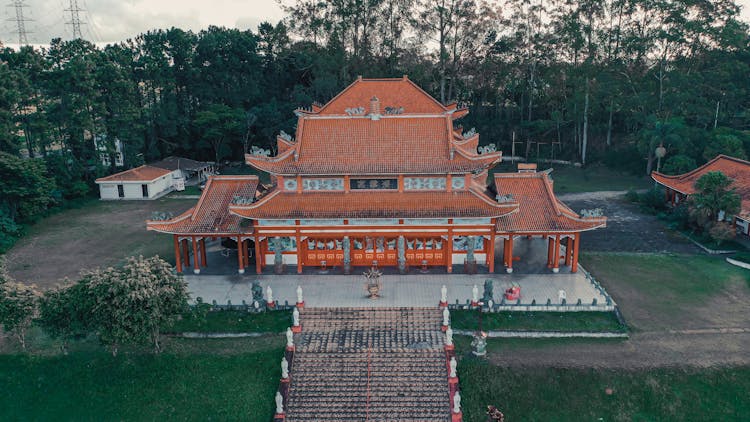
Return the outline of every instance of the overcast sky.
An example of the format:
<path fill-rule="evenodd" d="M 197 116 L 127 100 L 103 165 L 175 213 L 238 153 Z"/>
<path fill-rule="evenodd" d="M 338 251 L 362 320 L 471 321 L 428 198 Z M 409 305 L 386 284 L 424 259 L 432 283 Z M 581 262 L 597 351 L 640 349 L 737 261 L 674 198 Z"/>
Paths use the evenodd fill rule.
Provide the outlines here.
<path fill-rule="evenodd" d="M 102 44 L 121 41 L 151 29 L 161 28 L 165 29 L 173 26 L 198 31 L 212 25 L 244 29 L 255 29 L 259 23 L 265 20 L 275 23 L 284 15 L 275 0 L 24 0 L 28 7 L 24 9 L 25 17 L 32 20 L 26 23 L 29 42 L 33 44 L 48 44 L 50 39 L 57 37 L 68 39 L 72 38 L 72 27 L 65 23 L 71 20 L 71 14 L 63 9 L 69 9 L 71 2 L 77 1 L 79 7 L 85 11 L 80 12 L 80 18 L 87 23 L 82 26 L 83 38 Z M 4 5 L 9 1 L 2 1 L 2 20 L 0 24 L 0 40 L 4 45 L 15 46 L 17 38 L 15 21 L 9 20 L 15 18 L 15 8 Z M 743 7 L 743 17 L 750 22 L 750 0 L 737 0 Z"/>

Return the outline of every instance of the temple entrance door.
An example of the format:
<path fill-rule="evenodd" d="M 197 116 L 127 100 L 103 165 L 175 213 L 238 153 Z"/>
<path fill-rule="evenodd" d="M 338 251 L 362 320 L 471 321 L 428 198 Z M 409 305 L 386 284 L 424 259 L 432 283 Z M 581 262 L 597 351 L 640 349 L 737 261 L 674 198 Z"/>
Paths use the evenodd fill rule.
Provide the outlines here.
<path fill-rule="evenodd" d="M 329 267 L 342 266 L 344 256 L 342 239 L 326 238 L 307 238 L 302 241 L 302 254 L 304 266 Z"/>
<path fill-rule="evenodd" d="M 375 260 L 378 266 L 396 266 L 398 262 L 397 241 L 396 237 L 369 236 L 362 238 L 351 238 L 352 245 L 351 250 L 351 256 L 352 266 L 372 266 Z"/>
<path fill-rule="evenodd" d="M 446 253 L 445 248 L 448 246 L 446 240 L 440 237 L 419 237 L 415 238 L 406 238 L 406 254 L 407 265 L 413 267 L 420 267 L 424 265 L 429 266 L 445 266 Z"/>

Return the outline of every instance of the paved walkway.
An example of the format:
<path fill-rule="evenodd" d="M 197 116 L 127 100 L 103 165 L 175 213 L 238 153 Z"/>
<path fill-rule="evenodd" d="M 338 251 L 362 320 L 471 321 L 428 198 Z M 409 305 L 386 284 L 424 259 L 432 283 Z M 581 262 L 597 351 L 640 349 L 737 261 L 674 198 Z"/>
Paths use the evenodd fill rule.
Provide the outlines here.
<path fill-rule="evenodd" d="M 291 378 L 285 405 L 287 421 L 451 421 L 449 386 L 447 377 L 446 354 L 443 348 L 445 335 L 440 331 L 441 313 L 437 308 L 425 309 L 305 309 L 301 313 L 302 333 L 295 335 L 295 348 L 290 373 Z"/>
<path fill-rule="evenodd" d="M 457 274 L 413 275 L 386 275 L 382 277 L 381 299 L 372 300 L 367 298 L 364 286 L 365 280 L 362 275 L 278 275 L 238 276 L 186 275 L 192 299 L 200 297 L 207 303 L 227 304 L 228 300 L 234 305 L 252 302 L 251 288 L 253 280 L 259 280 L 264 289 L 270 285 L 273 291 L 274 299 L 282 302 L 296 303 L 296 286 L 302 286 L 305 305 L 309 307 L 433 307 L 439 303 L 441 285 L 447 285 L 449 303 L 464 303 L 472 297 L 472 287 L 477 284 L 481 298 L 485 279 L 492 279 L 496 301 L 499 302 L 501 293 L 514 284 L 521 286 L 521 304 L 530 304 L 534 299 L 538 305 L 545 304 L 549 298 L 553 304 L 559 304 L 558 291 L 565 290 L 568 304 L 576 303 L 579 298 L 583 304 L 590 304 L 595 297 L 600 305 L 607 300 L 582 274 L 557 274 L 463 275 Z"/>

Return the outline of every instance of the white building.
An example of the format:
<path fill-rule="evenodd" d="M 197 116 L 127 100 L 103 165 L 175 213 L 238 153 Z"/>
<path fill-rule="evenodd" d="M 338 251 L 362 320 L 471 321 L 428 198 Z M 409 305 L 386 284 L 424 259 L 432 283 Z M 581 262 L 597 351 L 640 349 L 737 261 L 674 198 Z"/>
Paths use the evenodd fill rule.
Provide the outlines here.
<path fill-rule="evenodd" d="M 106 135 L 96 135 L 94 138 L 95 149 L 98 151 L 100 160 L 103 166 L 108 167 L 112 165 L 110 152 L 108 149 L 106 139 Z M 123 145 L 121 141 L 115 138 L 113 146 L 114 146 L 115 164 L 116 167 L 124 167 L 124 162 Z"/>
<path fill-rule="evenodd" d="M 136 199 L 154 199 L 165 195 L 173 190 L 173 171 L 148 165 L 138 167 L 98 179 L 94 182 L 99 185 L 100 193 L 101 200 Z"/>
<path fill-rule="evenodd" d="M 202 162 L 180 157 L 170 156 L 159 161 L 149 164 L 152 166 L 173 171 L 173 177 L 176 179 L 182 179 L 187 186 L 198 185 L 206 182 L 209 176 L 215 174 L 214 164 L 207 162 Z"/>

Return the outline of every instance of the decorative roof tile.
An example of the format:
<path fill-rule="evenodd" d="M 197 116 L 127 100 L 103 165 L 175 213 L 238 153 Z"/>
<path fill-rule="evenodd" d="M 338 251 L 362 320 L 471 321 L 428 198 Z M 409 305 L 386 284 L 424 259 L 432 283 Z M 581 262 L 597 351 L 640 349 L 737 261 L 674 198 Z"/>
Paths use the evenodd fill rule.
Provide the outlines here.
<path fill-rule="evenodd" d="M 498 195 L 509 195 L 519 204 L 519 212 L 498 218 L 498 232 L 518 232 L 525 233 L 548 232 L 577 232 L 595 229 L 606 226 L 607 217 L 581 217 L 555 197 L 552 187 L 552 182 L 546 173 L 495 173 L 494 178 L 495 188 Z"/>
<path fill-rule="evenodd" d="M 149 182 L 171 173 L 171 170 L 156 167 L 148 165 L 142 165 L 142 166 L 100 178 L 96 179 L 95 183 L 122 182 Z"/>
<path fill-rule="evenodd" d="M 469 190 L 452 192 L 442 191 L 376 192 L 309 192 L 301 193 L 275 191 L 252 205 L 235 205 L 230 207 L 231 212 L 245 218 L 258 219 L 302 219 L 393 218 L 463 218 L 497 217 L 513 212 L 517 209 L 517 204 L 511 202 L 500 204 L 480 193 Z"/>
<path fill-rule="evenodd" d="M 255 198 L 258 186 L 258 176 L 210 176 L 197 205 L 179 216 L 169 220 L 161 221 L 147 221 L 147 230 L 175 234 L 206 234 L 206 235 L 247 233 L 252 231 L 252 227 L 243 227 L 241 218 L 229 212 L 229 207 L 234 198 Z"/>
<path fill-rule="evenodd" d="M 690 195 L 696 192 L 695 184 L 699 178 L 709 172 L 718 171 L 722 173 L 733 180 L 732 186 L 741 198 L 741 207 L 740 216 L 744 218 L 750 217 L 750 162 L 736 158 L 724 155 L 718 155 L 718 156 L 694 170 L 681 175 L 671 176 L 656 172 L 652 172 L 652 177 L 655 181 L 676 191 L 686 195 Z"/>

